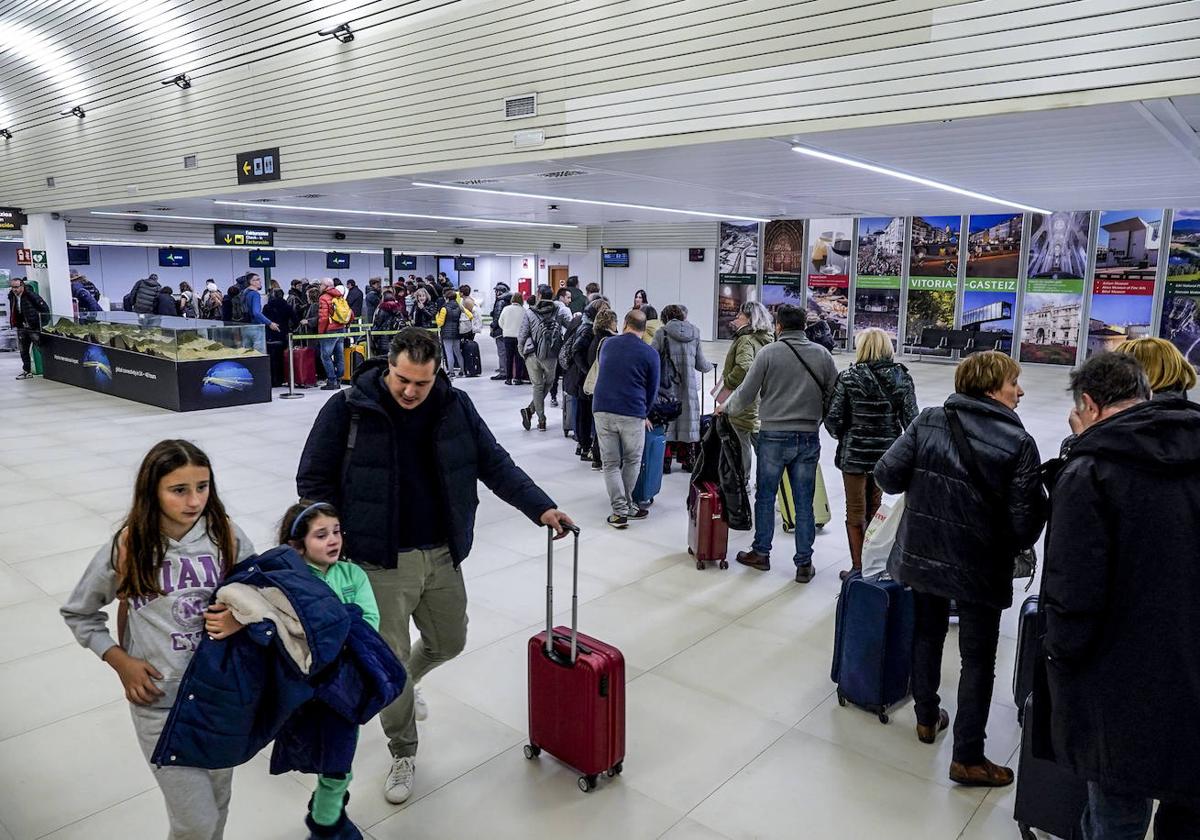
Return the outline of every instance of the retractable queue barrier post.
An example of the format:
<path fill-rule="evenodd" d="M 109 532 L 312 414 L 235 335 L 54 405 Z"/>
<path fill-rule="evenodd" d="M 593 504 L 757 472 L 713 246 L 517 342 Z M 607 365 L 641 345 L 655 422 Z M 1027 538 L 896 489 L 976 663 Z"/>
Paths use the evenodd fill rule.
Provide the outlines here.
<path fill-rule="evenodd" d="M 292 334 L 289 333 L 287 339 L 288 367 L 288 389 L 286 394 L 279 394 L 279 399 L 290 399 L 303 398 L 305 394 L 296 393 L 294 387 L 295 369 L 293 339 Z"/>

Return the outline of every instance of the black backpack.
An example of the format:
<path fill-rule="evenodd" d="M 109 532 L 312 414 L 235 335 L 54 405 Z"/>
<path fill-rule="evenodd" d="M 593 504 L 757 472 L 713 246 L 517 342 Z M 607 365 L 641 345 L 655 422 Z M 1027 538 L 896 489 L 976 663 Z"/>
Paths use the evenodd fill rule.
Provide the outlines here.
<path fill-rule="evenodd" d="M 563 333 L 559 326 L 557 318 L 557 308 L 546 315 L 539 315 L 538 321 L 534 323 L 531 330 L 534 344 L 534 352 L 537 358 L 542 361 L 557 361 L 563 341 Z"/>
<path fill-rule="evenodd" d="M 231 305 L 232 320 L 236 322 L 249 323 L 251 320 L 251 312 L 247 302 L 248 290 L 243 289 L 238 295 L 233 298 Z"/>

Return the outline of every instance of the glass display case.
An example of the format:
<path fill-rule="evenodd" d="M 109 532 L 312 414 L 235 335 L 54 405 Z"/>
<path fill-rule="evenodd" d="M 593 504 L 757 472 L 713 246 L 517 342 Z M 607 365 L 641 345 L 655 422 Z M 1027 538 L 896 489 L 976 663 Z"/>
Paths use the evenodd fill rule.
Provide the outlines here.
<path fill-rule="evenodd" d="M 46 378 L 178 411 L 185 411 L 271 401 L 270 373 L 264 325 L 220 322 L 123 312 L 93 312 L 77 316 L 43 315 L 41 346 Z"/>

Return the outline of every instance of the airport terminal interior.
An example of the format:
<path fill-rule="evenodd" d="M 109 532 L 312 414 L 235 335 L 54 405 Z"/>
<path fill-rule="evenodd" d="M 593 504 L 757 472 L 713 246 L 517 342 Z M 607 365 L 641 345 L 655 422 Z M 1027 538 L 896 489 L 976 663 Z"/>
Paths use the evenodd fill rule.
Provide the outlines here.
<path fill-rule="evenodd" d="M 709 840 L 876 838 L 927 840 L 1081 837 L 1089 780 L 1033 753 L 1031 725 L 1018 684 L 1031 625 L 1022 604 L 1043 590 L 1042 566 L 1012 581 L 1012 605 L 1001 613 L 984 749 L 1011 784 L 958 784 L 955 725 L 922 744 L 912 690 L 914 596 L 901 577 L 842 580 L 865 537 L 849 525 L 837 439 L 821 427 L 817 498 L 769 504 L 774 526 L 770 569 L 744 564 L 755 526 L 736 527 L 734 495 L 754 507 L 764 436 L 740 494 L 716 474 L 741 452 L 723 413 L 749 313 L 799 322 L 806 353 L 849 377 L 873 337 L 910 373 L 917 409 L 942 407 L 968 360 L 1020 365 L 1018 420 L 1048 462 L 1072 433 L 1071 371 L 1142 339 L 1160 339 L 1188 372 L 1200 362 L 1200 3 L 1133 0 L 725 0 L 354 0 L 245 4 L 150 0 L 14 0 L 0 6 L 0 281 L 0 643 L 0 840 L 351 838 Z M 359 728 L 351 776 L 273 771 L 269 744 L 235 768 L 226 816 L 201 770 L 156 769 L 139 742 L 148 712 L 130 703 L 121 679 L 70 619 L 93 559 L 141 505 L 135 485 L 146 452 L 163 439 L 186 439 L 207 455 L 224 510 L 260 555 L 280 544 L 280 519 L 301 501 L 300 521 L 324 516 L 296 486 L 307 442 L 347 487 L 371 457 L 395 484 L 347 494 L 396 523 L 439 505 L 475 513 L 471 530 L 419 546 L 386 523 L 366 537 L 347 526 L 346 545 L 439 550 L 474 537 L 458 572 L 466 594 L 466 646 L 420 678 L 415 769 L 403 797 L 377 708 Z M 590 364 L 555 380 L 558 345 L 605 310 L 661 330 L 646 349 L 681 419 L 667 421 L 670 468 L 643 458 L 638 485 L 662 483 L 623 514 L 608 493 L 623 445 L 606 436 L 583 386 L 636 392 L 642 367 Z M 530 645 L 547 626 L 547 528 L 488 489 L 477 456 L 502 449 L 578 528 L 578 630 L 589 637 L 576 664 Z M 219 668 L 251 645 L 293 684 L 318 685 L 258 623 L 224 639 L 204 622 L 219 581 L 193 580 L 199 606 L 160 588 L 155 566 L 147 593 L 98 596 L 109 631 L 157 632 L 135 613 L 171 595 L 164 617 L 186 631 L 158 641 L 171 665 Z M 477 410 L 479 428 L 407 418 L 390 343 L 435 338 L 444 359 L 429 369 Z M 417 658 L 396 644 L 377 567 L 348 551 L 340 562 L 376 591 L 379 618 L 344 610 L 399 668 Z M 873 649 L 885 674 L 902 659 L 901 690 L 878 708 L 851 693 L 849 651 Z M 369 379 L 394 425 L 426 436 L 364 454 L 355 442 Z M 891 593 L 878 634 L 854 649 L 849 592 Z M 572 536 L 554 542 L 553 624 L 572 624 Z M 960 618 L 950 617 L 938 693 L 951 722 L 958 711 Z M 552 730 L 564 740 L 608 743 L 618 764 L 585 769 L 534 736 Z M 776 405 L 825 386 L 799 354 L 804 370 L 758 404 L 763 423 Z M 902 496 L 888 493 L 867 542 L 896 539 Z M 788 560 L 808 517 L 815 517 L 811 580 Z M 221 751 L 225 720 L 202 719 L 194 749 Z M 410 635 L 430 648 L 440 617 L 417 609 Z M 354 412 L 349 431 L 309 441 L 313 425 Z M 586 673 L 610 646 L 624 656 L 624 672 Z M 274 614 L 280 628 L 303 624 L 317 653 L 316 624 Z M 477 480 L 478 502 L 445 489 Z M 196 832 L 205 807 L 224 822 Z M 165 721 L 189 714 L 183 692 Z M 1163 815 L 1178 803 L 1148 789 Z M 1159 824 L 1161 840 L 1194 834 Z M 1178 801 L 1200 803 L 1194 780 Z"/>

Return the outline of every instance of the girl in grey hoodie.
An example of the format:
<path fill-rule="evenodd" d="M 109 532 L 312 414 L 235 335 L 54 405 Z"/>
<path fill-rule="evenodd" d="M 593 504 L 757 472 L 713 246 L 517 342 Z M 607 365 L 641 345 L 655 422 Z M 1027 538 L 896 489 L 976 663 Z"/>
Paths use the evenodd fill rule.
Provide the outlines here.
<path fill-rule="evenodd" d="M 130 702 L 134 728 L 148 762 L 175 700 L 181 679 L 204 633 L 222 639 L 236 628 L 226 607 L 207 607 L 228 568 L 255 552 L 245 534 L 229 520 L 217 494 L 208 457 L 194 445 L 184 440 L 165 440 L 155 445 L 144 458 L 136 480 L 132 508 L 112 540 L 100 548 L 60 612 L 78 641 L 116 670 Z M 233 771 L 180 767 L 150 768 L 164 796 L 173 840 L 221 840 L 226 819 Z M 110 633 L 103 608 L 115 600 L 119 602 L 116 640 Z"/>

